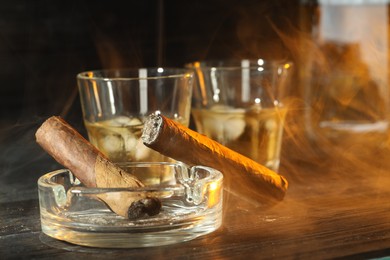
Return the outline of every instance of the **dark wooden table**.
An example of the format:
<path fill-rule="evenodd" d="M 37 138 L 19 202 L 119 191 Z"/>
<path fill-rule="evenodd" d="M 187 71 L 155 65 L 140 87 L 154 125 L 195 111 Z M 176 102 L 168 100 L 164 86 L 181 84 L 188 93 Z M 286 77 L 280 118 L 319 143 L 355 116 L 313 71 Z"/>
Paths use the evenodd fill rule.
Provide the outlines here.
<path fill-rule="evenodd" d="M 110 259 L 152 259 L 157 258 L 178 259 L 219 259 L 223 258 L 252 259 L 272 258 L 281 259 L 313 259 L 346 258 L 357 259 L 390 256 L 390 150 L 387 142 L 348 145 L 344 144 L 312 144 L 294 127 L 286 128 L 282 157 L 281 173 L 289 179 L 290 187 L 287 195 L 283 201 L 270 208 L 261 207 L 229 194 L 225 194 L 223 226 L 217 231 L 209 235 L 190 241 L 168 246 L 134 249 L 102 249 L 83 247 L 55 240 L 41 233 L 38 196 L 36 181 L 42 174 L 60 167 L 35 144 L 34 139 L 35 125 L 8 127 L 1 132 L 9 137 L 1 139 L 0 201 L 0 259 L 35 259 L 40 258 L 55 259 Z"/>

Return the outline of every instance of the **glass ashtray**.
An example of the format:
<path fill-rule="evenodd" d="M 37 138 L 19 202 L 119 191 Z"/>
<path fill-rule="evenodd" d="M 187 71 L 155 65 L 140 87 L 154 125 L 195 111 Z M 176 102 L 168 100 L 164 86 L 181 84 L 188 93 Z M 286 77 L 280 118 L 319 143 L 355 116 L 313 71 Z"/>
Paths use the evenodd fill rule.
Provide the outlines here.
<path fill-rule="evenodd" d="M 209 167 L 197 166 L 189 167 L 180 163 L 170 163 L 158 162 L 156 163 L 128 163 L 119 165 L 125 170 L 133 174 L 144 183 L 146 187 L 138 188 L 88 188 L 83 186 L 68 169 L 57 170 L 41 176 L 38 181 L 40 210 L 42 231 L 48 236 L 74 244 L 93 247 L 120 248 L 148 247 L 166 245 L 191 240 L 197 237 L 213 232 L 221 226 L 222 220 L 223 188 L 223 175 L 218 171 Z M 161 210 L 157 215 L 144 217 L 134 220 L 130 220 L 113 213 L 105 203 L 98 198 L 101 194 L 114 196 L 119 193 L 145 194 L 159 199 L 162 205 Z"/>

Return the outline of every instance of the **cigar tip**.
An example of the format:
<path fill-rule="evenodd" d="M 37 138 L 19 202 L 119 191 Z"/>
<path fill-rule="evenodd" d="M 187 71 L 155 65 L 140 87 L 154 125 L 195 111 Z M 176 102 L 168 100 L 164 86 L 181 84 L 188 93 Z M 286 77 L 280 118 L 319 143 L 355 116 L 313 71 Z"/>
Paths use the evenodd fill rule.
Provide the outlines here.
<path fill-rule="evenodd" d="M 40 144 L 41 143 L 44 136 L 47 131 L 46 130 L 48 125 L 49 125 L 54 121 L 66 122 L 59 116 L 52 116 L 48 118 L 40 125 L 40 126 L 35 133 L 36 142 Z"/>
<path fill-rule="evenodd" d="M 157 140 L 155 139 L 157 139 L 163 123 L 163 121 L 162 117 L 159 112 L 155 112 L 150 115 L 145 122 L 141 138 L 144 144 L 151 144 Z"/>
<path fill-rule="evenodd" d="M 146 215 L 151 216 L 157 215 L 160 211 L 162 206 L 160 200 L 156 198 L 146 198 L 134 202 L 131 204 L 128 210 L 128 219 L 132 219 L 132 220 L 140 218 Z"/>

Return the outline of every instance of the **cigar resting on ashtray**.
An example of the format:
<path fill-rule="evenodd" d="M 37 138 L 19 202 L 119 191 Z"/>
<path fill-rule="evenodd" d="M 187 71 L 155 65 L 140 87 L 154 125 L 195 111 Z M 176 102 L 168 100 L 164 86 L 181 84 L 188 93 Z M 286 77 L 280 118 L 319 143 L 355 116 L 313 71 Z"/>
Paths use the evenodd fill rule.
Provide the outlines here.
<path fill-rule="evenodd" d="M 196 165 L 202 165 L 214 168 L 222 172 L 226 184 L 225 188 L 241 196 L 245 196 L 253 201 L 257 201 L 261 204 L 267 204 L 279 201 L 284 198 L 288 185 L 287 180 L 282 176 L 276 173 L 262 165 L 212 140 L 204 135 L 198 133 L 158 113 L 154 113 L 148 117 L 143 130 L 142 139 L 145 145 L 159 152 L 164 155 L 185 163 L 191 166 Z"/>
<path fill-rule="evenodd" d="M 39 145 L 59 163 L 70 170 L 86 187 L 109 188 L 135 188 L 144 187 L 144 184 L 134 176 L 128 173 L 113 163 L 72 127 L 60 117 L 53 116 L 45 121 L 36 132 L 36 140 Z M 108 205 L 112 211 L 123 217 L 131 219 L 135 219 L 145 215 L 155 215 L 159 213 L 161 208 L 161 202 L 156 198 L 143 195 L 126 192 L 117 192 L 113 193 L 102 193 L 97 196 Z"/>

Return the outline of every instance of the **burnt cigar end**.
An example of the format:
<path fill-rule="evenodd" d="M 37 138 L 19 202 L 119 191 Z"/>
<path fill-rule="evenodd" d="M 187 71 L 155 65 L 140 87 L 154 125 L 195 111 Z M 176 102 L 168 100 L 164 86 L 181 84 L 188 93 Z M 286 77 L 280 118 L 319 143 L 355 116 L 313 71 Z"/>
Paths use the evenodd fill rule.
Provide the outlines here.
<path fill-rule="evenodd" d="M 146 215 L 151 216 L 157 215 L 160 211 L 162 206 L 160 200 L 156 198 L 147 198 L 149 197 L 133 202 L 130 206 L 128 210 L 128 219 L 133 220 L 138 219 Z"/>

